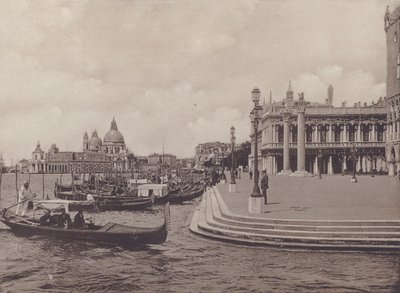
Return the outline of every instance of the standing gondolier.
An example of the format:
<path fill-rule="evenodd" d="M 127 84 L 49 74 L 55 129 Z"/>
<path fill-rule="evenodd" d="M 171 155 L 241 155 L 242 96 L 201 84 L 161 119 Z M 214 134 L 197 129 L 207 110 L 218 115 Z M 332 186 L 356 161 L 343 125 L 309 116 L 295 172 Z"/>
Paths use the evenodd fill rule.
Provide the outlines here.
<path fill-rule="evenodd" d="M 28 202 L 27 200 L 28 198 L 33 196 L 33 195 L 29 186 L 29 182 L 25 180 L 19 191 L 18 196 L 18 203 L 19 203 L 17 207 L 16 214 L 17 215 L 25 216 L 26 213 L 28 208 Z"/>

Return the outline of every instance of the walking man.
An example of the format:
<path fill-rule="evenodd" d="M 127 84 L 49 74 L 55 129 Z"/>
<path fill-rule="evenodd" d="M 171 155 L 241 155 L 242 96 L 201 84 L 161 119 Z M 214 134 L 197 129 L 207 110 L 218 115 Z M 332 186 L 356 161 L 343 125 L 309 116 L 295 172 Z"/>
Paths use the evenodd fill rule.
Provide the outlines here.
<path fill-rule="evenodd" d="M 265 170 L 262 171 L 261 185 L 262 195 L 264 198 L 265 205 L 267 205 L 267 189 L 269 188 L 268 183 L 269 180 L 268 175 L 267 175 Z"/>

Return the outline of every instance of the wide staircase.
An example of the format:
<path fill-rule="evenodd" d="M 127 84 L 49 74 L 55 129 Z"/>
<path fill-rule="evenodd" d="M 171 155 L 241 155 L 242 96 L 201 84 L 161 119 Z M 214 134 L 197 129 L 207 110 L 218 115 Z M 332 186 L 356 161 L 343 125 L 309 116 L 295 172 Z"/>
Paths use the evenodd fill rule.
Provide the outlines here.
<path fill-rule="evenodd" d="M 245 216 L 232 213 L 225 204 L 217 188 L 209 188 L 204 194 L 200 203 L 194 213 L 190 227 L 191 232 L 208 238 L 241 244 L 264 246 L 270 246 L 293 249 L 302 248 L 339 250 L 378 251 L 391 251 L 400 253 L 400 220 L 317 220 L 275 219 Z"/>

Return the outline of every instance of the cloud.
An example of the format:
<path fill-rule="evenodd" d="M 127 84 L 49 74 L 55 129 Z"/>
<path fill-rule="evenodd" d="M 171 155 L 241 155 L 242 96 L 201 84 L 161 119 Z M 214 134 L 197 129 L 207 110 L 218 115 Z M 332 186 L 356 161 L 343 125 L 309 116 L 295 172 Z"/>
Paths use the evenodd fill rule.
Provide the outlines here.
<path fill-rule="evenodd" d="M 300 92 L 304 92 L 306 99 L 316 102 L 324 102 L 327 97 L 327 89 L 330 83 L 334 88 L 334 96 L 333 101 L 335 105 L 339 106 L 341 102 L 346 100 L 349 105 L 359 101 L 369 103 L 377 98 L 385 96 L 386 88 L 386 83 L 382 82 L 377 82 L 373 74 L 362 70 L 346 71 L 343 67 L 336 65 L 331 66 L 326 66 L 318 69 L 313 73 L 303 73 L 296 77 L 293 81 L 294 90 Z"/>
<path fill-rule="evenodd" d="M 278 100 L 284 97 L 288 82 L 292 80 L 296 91 L 304 91 L 307 99 L 324 101 L 327 87 L 330 83 L 335 87 L 334 101 L 338 104 L 342 100 L 369 100 L 383 94 L 385 86 L 385 36 L 382 25 L 386 4 L 379 1 L 252 1 L 228 0 L 216 1 L 45 1 L 1 1 L 0 8 L 0 147 L 6 158 L 16 160 L 29 157 L 38 139 L 46 150 L 54 142 L 63 150 L 81 150 L 83 131 L 97 130 L 102 137 L 109 128 L 111 119 L 115 117 L 129 148 L 137 154 L 147 154 L 161 150 L 163 139 L 166 151 L 182 157 L 193 155 L 195 144 L 212 140 L 229 141 L 229 126 L 234 125 L 237 129 L 238 141 L 247 140 L 250 130 L 248 114 L 252 106 L 250 92 L 255 85 L 261 89 L 263 99 L 272 90 L 274 99 Z"/>

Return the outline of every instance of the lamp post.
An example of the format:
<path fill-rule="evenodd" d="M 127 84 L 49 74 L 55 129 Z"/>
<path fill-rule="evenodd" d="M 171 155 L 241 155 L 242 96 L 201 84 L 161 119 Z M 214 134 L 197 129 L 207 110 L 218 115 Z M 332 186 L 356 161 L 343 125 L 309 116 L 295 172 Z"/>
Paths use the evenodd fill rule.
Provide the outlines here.
<path fill-rule="evenodd" d="M 257 88 L 254 88 L 252 92 L 251 91 L 252 96 L 252 100 L 254 104 L 254 107 L 250 114 L 251 120 L 254 130 L 254 184 L 252 192 L 250 196 L 249 201 L 248 209 L 250 213 L 263 213 L 264 199 L 260 192 L 259 183 L 258 156 L 258 125 L 261 119 L 262 108 L 259 104 L 260 96 L 261 91 Z"/>
<path fill-rule="evenodd" d="M 235 136 L 235 128 L 233 125 L 230 129 L 231 139 L 231 179 L 229 185 L 229 192 L 235 193 L 236 191 L 236 184 L 234 170 L 234 148 L 236 139 Z"/>
<path fill-rule="evenodd" d="M 352 151 L 353 167 L 353 174 L 351 179 L 351 183 L 357 183 L 356 172 L 356 154 L 357 156 L 356 148 L 355 144 L 353 144 Z"/>

